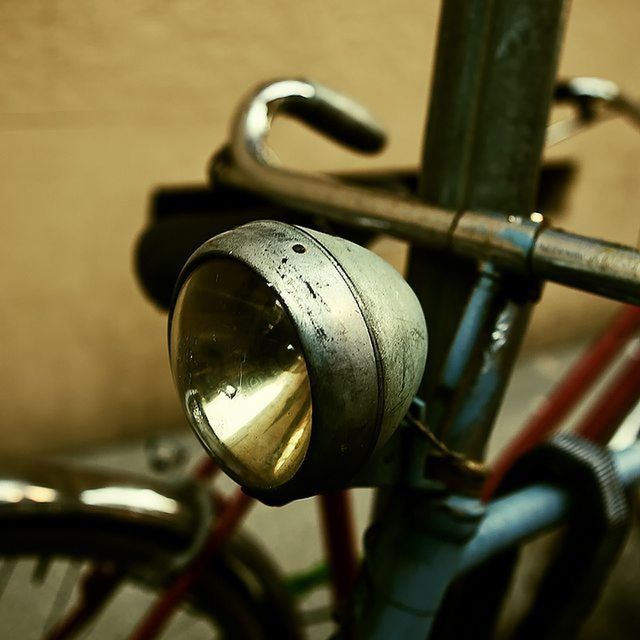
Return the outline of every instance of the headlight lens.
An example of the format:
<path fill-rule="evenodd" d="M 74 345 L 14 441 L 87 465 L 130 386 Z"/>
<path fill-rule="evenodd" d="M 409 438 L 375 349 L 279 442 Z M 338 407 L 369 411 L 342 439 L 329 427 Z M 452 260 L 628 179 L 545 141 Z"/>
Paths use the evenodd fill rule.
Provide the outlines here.
<path fill-rule="evenodd" d="M 245 264 L 225 258 L 215 258 L 197 266 L 184 283 L 176 302 L 171 325 L 171 361 L 174 380 L 182 402 L 195 430 L 205 445 L 235 476 L 243 478 L 245 484 L 261 489 L 277 487 L 290 479 L 301 466 L 308 448 L 311 434 L 312 406 L 309 378 L 299 338 L 290 318 L 271 286 Z"/>

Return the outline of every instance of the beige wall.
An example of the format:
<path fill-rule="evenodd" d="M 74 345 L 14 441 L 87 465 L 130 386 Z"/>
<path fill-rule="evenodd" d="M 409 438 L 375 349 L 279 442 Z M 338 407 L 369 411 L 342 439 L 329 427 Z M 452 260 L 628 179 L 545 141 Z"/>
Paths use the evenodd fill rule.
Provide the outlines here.
<path fill-rule="evenodd" d="M 133 0 L 127 2 L 6 0 L 0 4 L 0 194 L 2 242 L 0 281 L 3 303 L 0 318 L 0 451 L 26 451 L 67 447 L 181 424 L 169 378 L 165 349 L 165 319 L 143 299 L 131 272 L 131 248 L 144 219 L 147 194 L 158 183 L 200 181 L 211 150 L 224 139 L 229 114 L 238 97 L 254 82 L 278 75 L 305 74 L 345 91 L 369 106 L 389 128 L 392 141 L 384 157 L 371 161 L 348 156 L 306 133 L 278 131 L 284 161 L 315 168 L 405 164 L 417 161 L 437 14 L 437 2 L 406 0 L 326 0 L 322 2 L 168 2 Z M 573 194 L 566 227 L 634 244 L 638 233 L 640 143 L 621 123 L 610 123 L 554 152 L 554 156 L 584 157 L 583 181 Z M 639 44 L 640 6 L 637 0 L 575 0 L 562 66 L 565 73 L 608 76 L 640 92 Z M 610 307 L 586 297 L 551 289 L 534 322 L 533 344 L 564 337 L 597 324 Z"/>

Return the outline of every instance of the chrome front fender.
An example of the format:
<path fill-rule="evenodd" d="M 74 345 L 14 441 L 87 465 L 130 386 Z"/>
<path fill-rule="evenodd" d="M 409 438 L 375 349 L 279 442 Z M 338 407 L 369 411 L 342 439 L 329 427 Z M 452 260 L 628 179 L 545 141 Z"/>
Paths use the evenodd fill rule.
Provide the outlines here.
<path fill-rule="evenodd" d="M 90 468 L 77 463 L 67 463 L 45 460 L 0 459 L 0 523 L 8 518 L 20 520 L 50 518 L 62 515 L 83 518 L 107 518 L 111 520 L 163 529 L 182 537 L 189 537 L 202 528 L 204 513 L 201 489 L 189 481 L 167 482 L 140 475 Z"/>

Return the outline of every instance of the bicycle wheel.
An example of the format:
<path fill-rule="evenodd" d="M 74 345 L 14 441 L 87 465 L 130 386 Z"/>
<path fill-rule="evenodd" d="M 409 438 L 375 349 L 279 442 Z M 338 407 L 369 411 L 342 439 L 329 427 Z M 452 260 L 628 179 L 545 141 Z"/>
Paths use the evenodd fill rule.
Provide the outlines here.
<path fill-rule="evenodd" d="M 130 476 L 118 476 L 57 465 L 3 467 L 0 480 L 0 638 L 127 638 L 162 589 L 173 579 L 175 559 L 193 542 L 195 506 L 189 503 L 189 491 Z M 161 637 L 184 637 L 188 630 L 190 638 L 230 638 L 241 640 L 290 639 L 301 638 L 291 601 L 275 567 L 255 543 L 245 536 L 235 535 L 211 563 Z M 90 587 L 95 598 L 96 583 L 103 591 L 95 612 L 65 635 L 59 635 L 65 624 L 69 627 Z M 134 502 L 142 497 L 147 501 L 146 508 Z M 118 492 L 127 500 L 116 500 Z"/>

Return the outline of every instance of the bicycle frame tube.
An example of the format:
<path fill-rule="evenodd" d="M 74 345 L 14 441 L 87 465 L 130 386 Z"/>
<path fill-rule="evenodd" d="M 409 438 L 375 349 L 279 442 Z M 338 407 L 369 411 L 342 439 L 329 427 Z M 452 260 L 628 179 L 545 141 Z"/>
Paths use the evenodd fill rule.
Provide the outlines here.
<path fill-rule="evenodd" d="M 578 435 L 597 442 L 606 443 L 611 439 L 624 419 L 638 402 L 640 395 L 640 354 L 636 347 L 633 353 L 628 357 L 621 371 L 616 374 L 593 407 L 589 410 L 575 430 Z"/>
<path fill-rule="evenodd" d="M 362 612 L 363 620 L 355 637 L 385 640 L 389 638 L 424 638 L 433 625 L 441 602 L 452 579 L 469 571 L 501 551 L 518 544 L 560 523 L 570 510 L 571 498 L 567 491 L 540 484 L 523 489 L 489 504 L 485 511 L 475 499 L 457 496 L 442 499 L 439 505 L 435 501 L 419 503 L 413 496 L 406 496 L 403 504 L 396 498 L 387 524 L 378 535 L 384 543 L 371 550 L 375 555 L 365 555 L 365 567 L 371 572 L 371 562 L 380 562 L 398 545 L 401 550 L 392 559 L 386 558 L 388 581 L 382 582 L 379 574 L 373 573 L 368 576 L 384 594 L 384 600 L 375 607 L 367 606 Z M 613 456 L 620 479 L 628 487 L 640 479 L 640 442 Z M 405 521 L 415 526 L 402 527 Z M 482 594 L 475 593 L 474 598 L 481 598 Z M 466 609 L 459 608 L 457 615 Z"/>
<path fill-rule="evenodd" d="M 545 485 L 534 485 L 494 501 L 488 506 L 486 514 L 473 539 L 467 543 L 459 568 L 461 573 L 475 566 L 504 549 L 524 541 L 560 523 L 566 515 L 572 498 L 564 491 Z M 614 454 L 614 461 L 620 478 L 625 486 L 631 486 L 640 480 L 640 441 L 625 449 Z"/>
<path fill-rule="evenodd" d="M 325 556 L 329 564 L 334 613 L 339 614 L 341 609 L 346 604 L 355 584 L 358 570 L 357 548 L 352 514 L 351 495 L 347 489 L 318 496 L 317 500 L 320 512 L 320 517 L 323 533 Z"/>
<path fill-rule="evenodd" d="M 574 408 L 601 376 L 603 371 L 628 344 L 629 340 L 640 330 L 640 307 L 624 307 L 601 336 L 595 341 L 572 367 L 563 379 L 540 405 L 525 425 L 500 455 L 494 465 L 490 476 L 484 486 L 482 496 L 484 500 L 488 500 L 496 489 L 501 479 L 515 460 L 541 441 L 555 430 Z M 582 435 L 598 441 L 602 441 L 596 436 L 597 418 L 583 421 Z M 602 400 L 608 404 L 609 396 L 605 393 Z"/>
<path fill-rule="evenodd" d="M 542 4 L 530 0 L 491 2 L 453 0 L 442 4 L 434 79 L 421 178 L 421 197 L 429 203 L 459 212 L 468 209 L 528 217 L 533 206 L 563 24 L 564 2 L 558 0 Z M 447 441 L 449 437 L 461 453 L 482 454 L 503 395 L 537 289 L 536 283 L 498 278 L 490 287 L 483 276 L 476 286 L 476 266 L 443 252 L 412 250 L 408 279 L 428 314 L 431 350 L 422 395 L 427 402 L 429 427 Z M 365 577 L 360 583 L 360 599 L 367 603 L 355 615 L 356 636 L 369 638 L 428 637 L 447 589 L 455 577 L 468 541 L 473 540 L 484 514 L 480 501 L 397 489 L 380 501 L 366 539 Z M 456 388 L 447 390 L 447 378 L 452 372 Z M 447 286 L 441 286 L 442 273 L 447 273 Z M 467 400 L 452 402 L 454 394 Z"/>

